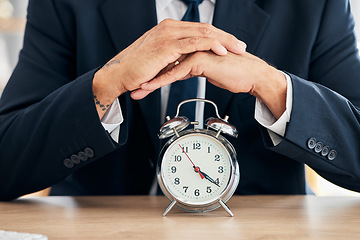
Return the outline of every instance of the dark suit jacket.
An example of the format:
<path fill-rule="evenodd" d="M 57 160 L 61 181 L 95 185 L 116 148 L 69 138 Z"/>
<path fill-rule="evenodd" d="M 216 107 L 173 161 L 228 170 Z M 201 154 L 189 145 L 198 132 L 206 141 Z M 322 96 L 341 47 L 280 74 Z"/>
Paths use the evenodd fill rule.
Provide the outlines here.
<path fill-rule="evenodd" d="M 26 193 L 52 186 L 52 194 L 80 195 L 147 194 L 153 180 L 159 148 L 159 142 L 156 135 L 160 126 L 160 96 L 158 91 L 140 101 L 131 100 L 128 93 L 119 97 L 125 119 L 120 131 L 119 143 L 114 142 L 99 121 L 92 96 L 92 77 L 98 68 L 156 24 L 156 13 L 154 0 L 121 1 L 117 0 L 30 0 L 28 18 L 23 49 L 20 54 L 19 62 L 1 98 L 0 109 L 0 199 L 11 199 Z M 217 103 L 221 116 L 228 115 L 240 133 L 237 139 L 228 137 L 236 149 L 240 166 L 241 179 L 236 194 L 305 194 L 304 163 L 309 165 L 325 178 L 341 186 L 360 191 L 360 113 L 360 63 L 353 30 L 354 23 L 347 0 L 236 0 L 217 0 L 213 24 L 247 43 L 249 52 L 260 57 L 291 76 L 293 87 L 293 109 L 285 136 L 280 144 L 274 147 L 266 131 L 254 119 L 254 97 L 245 93 L 234 94 L 207 84 L 206 98 Z M 313 137 L 336 152 L 336 157 L 333 161 L 308 147 L 308 140 Z M 64 165 L 64 160 L 85 150 L 91 148 L 95 155 L 69 168 Z M 205 109 L 205 117 L 214 116 L 211 107 Z"/>

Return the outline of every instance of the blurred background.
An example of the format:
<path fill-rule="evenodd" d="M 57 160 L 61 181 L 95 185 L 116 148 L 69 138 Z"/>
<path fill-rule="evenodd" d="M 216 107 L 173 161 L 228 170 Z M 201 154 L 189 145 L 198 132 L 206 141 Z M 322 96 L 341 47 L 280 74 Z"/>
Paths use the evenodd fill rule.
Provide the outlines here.
<path fill-rule="evenodd" d="M 15 66 L 18 59 L 18 53 L 22 46 L 22 42 L 23 34 L 25 28 L 27 4 L 28 4 L 28 0 L 0 0 L 0 96 L 12 71 Z"/>
<path fill-rule="evenodd" d="M 0 0 L 0 96 L 17 62 L 19 52 L 22 46 L 22 41 L 26 20 L 26 12 L 28 0 Z M 309 168 L 307 166 L 306 171 L 307 181 L 312 192 L 319 196 L 360 196 L 360 194 L 350 191 L 344 189 L 330 183 L 319 176 Z M 360 0 L 350 0 L 351 5 L 356 24 L 355 29 L 358 40 L 358 47 L 360 47 Z M 47 191 L 34 195 L 46 195 Z"/>

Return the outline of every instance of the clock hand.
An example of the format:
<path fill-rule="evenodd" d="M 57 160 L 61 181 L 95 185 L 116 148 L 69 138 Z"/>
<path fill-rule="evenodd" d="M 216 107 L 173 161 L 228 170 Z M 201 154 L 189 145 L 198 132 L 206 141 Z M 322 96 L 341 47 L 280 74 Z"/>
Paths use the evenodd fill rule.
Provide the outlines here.
<path fill-rule="evenodd" d="M 200 168 L 199 171 L 205 178 L 219 187 L 221 186 L 217 185 L 219 184 L 215 182 L 210 176 L 205 173 L 201 171 L 200 172 Z"/>
<path fill-rule="evenodd" d="M 201 178 L 202 179 L 204 179 L 205 178 L 201 172 L 198 170 L 200 170 L 198 166 L 197 168 L 195 165 L 188 155 L 181 146 L 179 143 L 179 146 L 185 154 L 192 164 L 194 168 L 195 172 L 199 173 L 199 174 Z"/>

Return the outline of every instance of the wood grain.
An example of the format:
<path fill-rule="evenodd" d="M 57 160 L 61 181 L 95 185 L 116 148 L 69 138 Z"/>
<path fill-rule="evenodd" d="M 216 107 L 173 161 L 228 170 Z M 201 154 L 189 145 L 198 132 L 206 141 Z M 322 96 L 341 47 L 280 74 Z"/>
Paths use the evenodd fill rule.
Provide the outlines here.
<path fill-rule="evenodd" d="M 109 197 L 45 197 L 21 199 L 11 202 L 0 202 L 0 229 L 12 231 L 46 234 L 51 239 L 161 239 L 318 239 L 359 239 L 360 233 L 360 198 L 352 197 L 282 196 L 234 196 L 227 204 L 236 216 L 231 217 L 221 208 L 214 211 L 199 214 L 186 212 L 178 208 L 174 208 L 166 217 L 162 217 L 162 213 L 170 202 L 163 196 L 113 196 Z"/>

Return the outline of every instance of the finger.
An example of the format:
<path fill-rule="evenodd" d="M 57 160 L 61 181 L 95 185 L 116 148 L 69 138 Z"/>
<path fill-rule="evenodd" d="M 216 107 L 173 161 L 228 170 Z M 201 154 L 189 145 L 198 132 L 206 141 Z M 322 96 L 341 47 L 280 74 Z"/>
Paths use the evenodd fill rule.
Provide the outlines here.
<path fill-rule="evenodd" d="M 217 39 L 207 38 L 191 37 L 193 38 L 188 38 L 179 40 L 175 42 L 174 43 L 179 52 L 179 54 L 184 55 L 182 54 L 187 54 L 199 51 L 207 51 L 212 50 L 215 54 L 220 55 L 225 55 L 227 54 L 227 50 Z"/>
<path fill-rule="evenodd" d="M 140 85 L 141 89 L 145 90 L 146 91 L 153 91 L 157 89 L 170 84 L 177 81 L 185 81 L 189 78 L 194 77 L 189 74 L 183 74 L 179 72 L 175 75 L 171 74 L 168 73 L 174 71 L 173 69 L 169 71 L 147 82 Z"/>
<path fill-rule="evenodd" d="M 176 30 L 173 35 L 175 39 L 193 38 L 197 38 L 195 37 L 202 38 L 215 39 L 220 42 L 221 45 L 229 51 L 230 51 L 237 54 L 242 54 L 247 51 L 246 50 L 247 45 L 243 42 L 239 40 L 234 36 L 221 30 L 214 27 L 208 27 L 212 25 L 207 26 L 191 28 L 181 28 Z"/>
<path fill-rule="evenodd" d="M 195 62 L 197 61 L 190 58 L 187 58 L 182 62 L 170 70 L 147 82 L 141 85 L 141 89 L 149 91 L 153 91 L 159 88 L 172 83 L 176 81 L 182 80 L 186 81 L 186 79 L 187 79 L 194 76 L 200 76 L 204 73 L 201 67 L 198 67 L 202 65 L 198 63 Z"/>
<path fill-rule="evenodd" d="M 189 38 L 178 40 L 165 41 L 161 44 L 162 48 L 158 49 L 158 53 L 154 56 L 152 60 L 158 61 L 158 68 L 161 69 L 156 75 L 160 74 L 162 69 L 168 68 L 170 64 L 174 63 L 184 55 L 189 55 L 196 52 L 200 52 L 211 51 L 217 55 L 223 56 L 227 54 L 227 51 L 218 40 L 214 39 L 193 37 L 194 38 Z"/>
<path fill-rule="evenodd" d="M 179 21 L 171 20 L 167 19 L 159 24 L 161 30 L 167 33 L 171 32 L 171 36 L 175 39 L 179 39 L 196 37 L 207 38 L 211 38 L 219 40 L 224 47 L 228 50 L 232 52 L 238 54 L 243 54 L 246 50 L 246 44 L 238 39 L 234 36 L 209 24 L 203 23 L 199 23 Z"/>
<path fill-rule="evenodd" d="M 140 89 L 136 89 L 138 90 L 134 90 L 130 95 L 132 99 L 133 98 L 135 100 L 140 100 L 144 98 L 153 91 L 151 91 Z"/>

